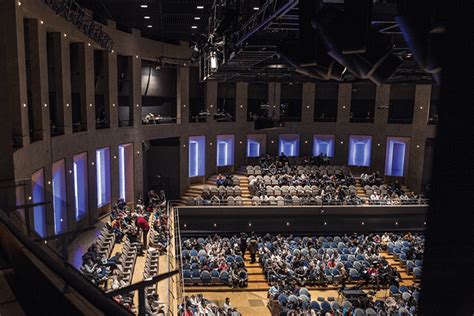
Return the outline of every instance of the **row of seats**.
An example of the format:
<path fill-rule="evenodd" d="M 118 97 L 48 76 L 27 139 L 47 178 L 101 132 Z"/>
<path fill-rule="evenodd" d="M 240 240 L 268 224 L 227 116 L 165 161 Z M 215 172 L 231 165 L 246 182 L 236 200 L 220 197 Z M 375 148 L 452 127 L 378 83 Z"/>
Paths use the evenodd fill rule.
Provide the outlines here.
<path fill-rule="evenodd" d="M 266 195 L 271 196 L 283 196 L 287 195 L 296 196 L 319 196 L 321 192 L 321 188 L 317 186 L 280 186 L 277 185 L 273 186 L 266 186 Z M 356 189 L 352 184 L 349 188 L 350 192 L 356 193 Z"/>
<path fill-rule="evenodd" d="M 330 175 L 344 173 L 349 170 L 347 166 L 329 166 L 331 165 L 323 166 L 312 166 L 308 165 L 304 166 L 302 165 L 297 166 L 297 171 L 299 175 L 312 173 L 316 172 L 320 172 L 324 174 Z M 251 166 L 251 164 L 246 167 L 247 175 L 261 175 L 264 170 L 260 165 Z"/>
<path fill-rule="evenodd" d="M 118 265 L 118 269 L 122 272 L 122 278 L 127 284 L 131 284 L 133 273 L 138 252 L 137 246 L 133 243 L 132 243 L 127 239 L 123 244 L 121 260 L 122 265 Z"/>
<path fill-rule="evenodd" d="M 193 198 L 192 197 L 186 198 L 187 205 L 195 205 L 199 206 L 204 205 L 224 205 L 226 204 L 230 206 L 239 206 L 243 205 L 243 201 L 241 196 L 235 196 L 237 197 L 229 196 L 226 198 L 221 199 L 217 196 L 213 196 L 210 200 L 205 200 L 201 197 L 197 197 Z"/>
<path fill-rule="evenodd" d="M 241 188 L 239 185 L 229 186 L 228 187 L 222 186 L 211 186 L 207 185 L 203 187 L 203 192 L 210 193 L 210 195 L 216 195 L 225 196 L 223 195 L 232 196 L 241 196 L 241 192 L 242 192 Z"/>

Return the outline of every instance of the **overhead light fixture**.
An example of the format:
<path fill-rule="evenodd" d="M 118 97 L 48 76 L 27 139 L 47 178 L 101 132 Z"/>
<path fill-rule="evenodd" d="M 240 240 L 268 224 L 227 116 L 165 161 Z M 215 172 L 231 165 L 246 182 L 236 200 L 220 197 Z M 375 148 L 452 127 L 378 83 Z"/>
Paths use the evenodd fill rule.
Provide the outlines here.
<path fill-rule="evenodd" d="M 259 7 L 253 7 L 253 10 L 258 11 L 259 9 Z"/>
<path fill-rule="evenodd" d="M 144 19 L 148 19 L 146 20 L 150 19 L 150 16 L 144 16 Z"/>
<path fill-rule="evenodd" d="M 148 5 L 144 4 L 140 5 L 141 8 L 148 8 Z"/>
<path fill-rule="evenodd" d="M 194 19 L 195 20 L 199 20 L 202 19 L 198 16 L 195 16 Z"/>
<path fill-rule="evenodd" d="M 195 8 L 200 9 L 204 9 L 204 7 L 205 6 L 199 5 Z"/>
<path fill-rule="evenodd" d="M 152 25 L 147 25 L 147 28 L 152 28 Z"/>
<path fill-rule="evenodd" d="M 217 57 L 215 52 L 211 52 L 210 57 L 210 65 L 211 69 L 216 69 L 217 67 Z"/>
<path fill-rule="evenodd" d="M 197 29 L 197 27 L 198 26 L 194 25 L 190 27 L 193 29 Z"/>

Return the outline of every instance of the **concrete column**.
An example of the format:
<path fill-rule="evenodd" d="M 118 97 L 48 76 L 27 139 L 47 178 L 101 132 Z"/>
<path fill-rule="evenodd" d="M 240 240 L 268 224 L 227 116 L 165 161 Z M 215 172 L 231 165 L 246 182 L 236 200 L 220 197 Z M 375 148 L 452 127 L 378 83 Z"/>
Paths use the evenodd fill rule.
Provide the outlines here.
<path fill-rule="evenodd" d="M 188 146 L 189 141 L 188 136 L 181 136 L 180 139 L 180 195 L 182 196 L 187 189 L 189 185 L 189 159 L 188 150 L 189 150 Z"/>
<path fill-rule="evenodd" d="M 87 121 L 88 131 L 94 131 L 96 128 L 96 115 L 95 92 L 95 82 L 94 59 L 94 48 L 84 43 L 85 68 L 85 72 L 84 76 L 85 80 L 85 92 L 87 108 Z"/>
<path fill-rule="evenodd" d="M 424 154 L 424 147 L 426 138 L 427 120 L 429 112 L 429 108 L 431 95 L 431 85 L 417 85 L 416 90 L 414 104 L 414 117 L 413 115 L 411 146 L 409 161 L 408 174 L 409 176 L 407 186 L 415 192 L 420 192 L 423 172 Z"/>
<path fill-rule="evenodd" d="M 117 67 L 117 55 L 114 53 L 109 53 L 105 52 L 104 55 L 105 77 L 105 84 L 106 86 L 105 91 L 106 113 L 109 120 L 109 127 L 112 129 L 118 128 L 118 98 Z"/>
<path fill-rule="evenodd" d="M 56 75 L 56 89 L 57 109 L 62 112 L 58 115 L 62 115 L 62 121 L 64 132 L 64 134 L 72 134 L 72 103 L 71 96 L 70 51 L 69 41 L 62 35 L 64 34 L 58 32 L 53 34 Z"/>
<path fill-rule="evenodd" d="M 120 195 L 119 188 L 119 163 L 118 150 L 118 146 L 111 146 L 110 149 L 110 178 L 111 200 L 111 204 L 115 203 L 118 199 Z"/>
<path fill-rule="evenodd" d="M 141 106 L 142 102 L 141 89 L 141 70 L 142 66 L 141 59 L 135 55 L 131 60 L 131 82 L 130 80 L 131 88 L 131 103 L 133 115 L 133 126 L 141 126 L 142 122 L 142 117 L 141 112 L 142 110 Z"/>
<path fill-rule="evenodd" d="M 387 124 L 388 120 L 388 108 L 390 100 L 390 85 L 382 85 L 376 88 L 375 110 L 374 117 L 374 130 L 378 131 L 382 131 L 386 129 Z M 373 133 L 372 143 L 371 170 L 375 171 L 379 171 L 382 176 L 384 173 L 385 162 L 386 142 L 386 133 Z"/>
<path fill-rule="evenodd" d="M 134 168 L 135 172 L 134 173 L 135 177 L 134 186 L 134 194 L 133 201 L 135 202 L 140 195 L 144 195 L 143 188 L 143 160 L 145 156 L 144 156 L 142 148 L 142 143 L 141 141 L 137 141 L 135 142 L 134 143 Z"/>
<path fill-rule="evenodd" d="M 235 171 L 242 165 L 246 163 L 246 147 L 247 113 L 248 87 L 248 83 L 242 82 L 236 82 L 236 125 L 243 127 L 236 131 L 235 137 L 234 150 L 234 159 Z"/>
<path fill-rule="evenodd" d="M 44 169 L 44 201 L 49 202 L 45 206 L 45 212 L 46 234 L 49 235 L 55 235 L 54 220 L 54 207 L 53 203 L 52 180 L 52 163 L 48 163 L 48 164 L 44 166 L 43 171 Z"/>
<path fill-rule="evenodd" d="M 245 124 L 246 121 L 247 123 L 247 110 L 248 88 L 248 83 L 242 82 L 237 82 L 236 85 L 236 115 L 235 119 L 237 124 Z"/>
<path fill-rule="evenodd" d="M 33 107 L 34 131 L 33 131 L 35 139 L 48 139 L 50 136 L 50 125 L 48 103 L 49 99 L 48 92 L 48 76 L 47 61 L 46 38 L 46 32 L 44 28 L 37 19 L 28 19 L 27 22 L 28 27 L 30 66 L 31 71 L 30 75 L 31 83 L 31 88 L 32 104 L 27 105 Z"/>
<path fill-rule="evenodd" d="M 276 82 L 270 82 L 268 85 L 268 97 L 270 108 L 269 110 L 270 116 L 275 116 L 273 117 L 279 118 L 280 116 L 281 92 L 281 84 Z"/>
<path fill-rule="evenodd" d="M 177 70 L 177 112 L 176 110 L 177 116 L 177 123 L 180 124 L 184 123 L 188 123 L 189 119 L 189 76 L 190 71 L 189 67 L 178 67 Z"/>
<path fill-rule="evenodd" d="M 344 83 L 339 85 L 338 94 L 338 102 L 337 115 L 336 130 L 337 132 L 335 142 L 335 157 L 334 162 L 338 165 L 347 165 L 349 130 L 350 130 L 349 125 L 350 108 L 352 91 L 352 84 Z"/>
<path fill-rule="evenodd" d="M 89 219 L 88 224 L 93 225 L 96 221 L 98 216 L 97 207 L 97 187 L 96 156 L 96 149 L 94 148 L 89 149 L 87 154 L 88 158 L 88 174 L 87 172 L 88 180 L 88 197 L 89 203 L 88 207 L 89 213 Z"/>
<path fill-rule="evenodd" d="M 209 118 L 208 116 L 208 122 L 214 121 L 213 117 L 211 117 L 216 113 L 217 107 L 217 82 L 215 81 L 206 81 L 206 100 L 207 108 L 209 111 L 211 115 Z"/>
<path fill-rule="evenodd" d="M 315 102 L 315 97 L 316 87 L 314 83 L 305 83 L 303 84 L 302 107 L 302 114 L 301 122 L 304 124 L 312 124 L 314 120 Z"/>
<path fill-rule="evenodd" d="M 68 230 L 71 231 L 77 230 L 78 228 L 75 215 L 75 199 L 74 176 L 74 166 L 73 157 L 65 158 L 65 170 L 66 188 L 67 210 L 67 216 Z"/>

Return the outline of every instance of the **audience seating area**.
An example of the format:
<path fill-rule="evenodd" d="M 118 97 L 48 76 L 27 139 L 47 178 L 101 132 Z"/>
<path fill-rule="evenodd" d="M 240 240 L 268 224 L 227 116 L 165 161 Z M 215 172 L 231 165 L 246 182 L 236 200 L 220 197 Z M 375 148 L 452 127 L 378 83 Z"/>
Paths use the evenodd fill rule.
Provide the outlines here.
<path fill-rule="evenodd" d="M 341 166 L 323 165 L 319 163 L 317 157 L 304 157 L 300 159 L 290 159 L 284 156 L 274 157 L 263 155 L 260 159 L 259 164 L 254 166 L 250 165 L 246 167 L 247 174 L 249 182 L 249 189 L 252 195 L 252 205 L 259 205 L 265 204 L 270 205 L 281 205 L 328 204 L 361 204 L 362 200 L 357 196 L 357 192 L 355 187 L 356 181 L 350 172 L 347 166 Z"/>
<path fill-rule="evenodd" d="M 241 316 L 240 312 L 235 308 L 231 305 L 230 299 L 226 299 L 222 307 L 218 306 L 216 303 L 204 298 L 202 294 L 198 294 L 196 295 L 186 296 L 183 303 L 179 308 L 179 316 L 198 315 L 216 315 Z"/>
<path fill-rule="evenodd" d="M 234 246 L 239 244 L 237 237 L 225 238 L 215 236 L 204 238 L 195 238 L 183 239 L 182 244 L 182 272 L 185 285 L 211 285 L 215 284 L 228 285 L 234 287 L 246 287 L 248 278 L 243 257 L 239 248 Z"/>
<path fill-rule="evenodd" d="M 394 286 L 390 290 L 390 295 L 384 299 L 379 299 L 369 296 L 367 300 L 350 300 L 343 297 L 333 298 L 335 297 L 320 297 L 314 298 L 306 288 L 293 285 L 280 284 L 270 288 L 268 294 L 269 300 L 269 307 L 273 315 L 329 315 L 342 315 L 365 316 L 388 315 L 417 315 L 420 292 L 419 287 L 415 286 L 408 287 L 404 286 L 398 287 Z"/>
<path fill-rule="evenodd" d="M 94 283 L 101 287 L 104 291 L 120 289 L 131 284 L 135 270 L 137 256 L 145 255 L 143 271 L 138 272 L 146 279 L 158 274 L 159 255 L 166 252 L 169 237 L 167 215 L 162 207 L 165 201 L 163 193 L 159 196 L 153 192 L 149 192 L 149 204 L 145 207 L 141 197 L 138 201 L 134 210 L 130 209 L 123 200 L 119 200 L 114 206 L 110 219 L 100 232 L 96 240 L 83 256 L 83 263 L 80 269 L 85 276 Z M 146 307 L 148 315 L 157 315 L 161 309 L 155 285 L 146 289 Z M 134 300 L 135 293 L 131 292 L 126 295 L 118 295 L 113 298 L 131 311 L 135 311 Z M 110 256 L 115 246 L 118 251 L 111 258 Z M 148 247 L 144 241 L 155 247 Z"/>
<path fill-rule="evenodd" d="M 260 261 L 268 281 L 271 284 L 284 280 L 288 282 L 294 282 L 299 285 L 318 285 L 337 284 L 349 282 L 362 282 L 366 284 L 387 285 L 399 277 L 397 273 L 379 253 L 382 248 L 380 235 L 363 235 L 315 237 L 287 237 L 266 235 L 259 243 L 259 249 Z"/>

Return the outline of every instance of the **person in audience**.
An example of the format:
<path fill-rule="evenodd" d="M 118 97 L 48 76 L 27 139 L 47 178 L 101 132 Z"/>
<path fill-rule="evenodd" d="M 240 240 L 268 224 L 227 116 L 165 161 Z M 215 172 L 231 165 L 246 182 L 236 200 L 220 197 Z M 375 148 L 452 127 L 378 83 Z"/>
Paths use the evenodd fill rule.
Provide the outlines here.
<path fill-rule="evenodd" d="M 148 234 L 150 227 L 147 218 L 144 217 L 146 216 L 138 216 L 136 219 L 135 224 L 138 229 L 142 232 L 142 241 L 144 249 L 147 249 L 148 245 Z"/>
<path fill-rule="evenodd" d="M 256 261 L 256 255 L 258 251 L 258 244 L 256 236 L 252 233 L 251 238 L 250 236 L 249 248 L 248 246 L 250 255 L 251 256 L 250 263 L 255 263 Z"/>

